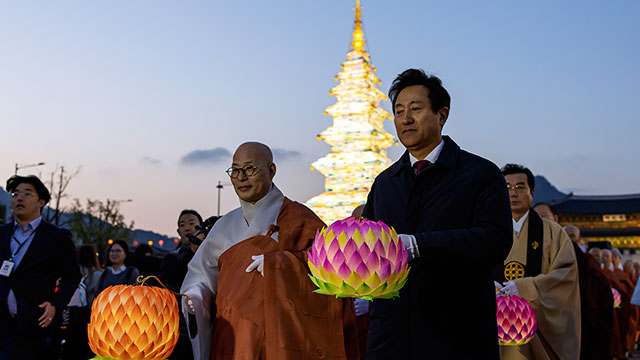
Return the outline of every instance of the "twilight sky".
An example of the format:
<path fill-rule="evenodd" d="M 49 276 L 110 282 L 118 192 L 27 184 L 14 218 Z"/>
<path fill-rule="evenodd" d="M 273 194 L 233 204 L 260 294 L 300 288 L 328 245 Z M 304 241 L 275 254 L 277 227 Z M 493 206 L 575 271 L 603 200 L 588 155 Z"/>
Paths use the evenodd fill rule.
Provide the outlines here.
<path fill-rule="evenodd" d="M 328 145 L 315 139 L 317 134 L 333 122 L 322 110 L 336 101 L 328 95 L 351 41 L 354 0 L 264 1 L 213 1 L 123 0 L 115 1 L 7 1 L 0 3 L 0 121 L 4 135 L 0 147 L 0 183 L 13 174 L 14 164 L 46 162 L 45 166 L 20 172 L 46 175 L 58 165 L 83 169 L 67 190 L 71 198 L 134 199 L 121 207 L 126 217 L 138 227 L 174 236 L 177 215 L 182 208 L 195 208 L 205 216 L 216 215 L 217 181 L 229 182 L 224 170 L 230 165 L 230 154 L 244 141 L 257 140 L 276 148 L 277 184 L 290 198 L 302 202 L 323 191 L 323 176 L 309 170 L 310 163 L 328 152 Z M 451 115 L 443 131 L 465 149 L 503 165 L 507 162 L 520 162 L 546 177 L 561 190 L 584 194 L 640 193 L 640 120 L 640 2 L 632 0 L 606 1 L 483 1 L 363 0 L 363 20 L 371 58 L 385 93 L 396 74 L 412 66 L 440 76 L 452 97 Z M 232 187 L 222 189 L 222 214 L 238 206 Z M 394 162 L 404 149 L 398 146 L 388 152 Z M 391 121 L 385 127 L 395 135 Z"/>

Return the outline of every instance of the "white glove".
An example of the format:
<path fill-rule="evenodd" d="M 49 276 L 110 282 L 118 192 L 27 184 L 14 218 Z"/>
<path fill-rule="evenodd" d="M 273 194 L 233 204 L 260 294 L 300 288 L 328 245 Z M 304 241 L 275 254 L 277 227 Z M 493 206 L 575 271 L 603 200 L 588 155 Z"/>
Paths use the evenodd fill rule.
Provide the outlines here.
<path fill-rule="evenodd" d="M 254 261 L 246 268 L 245 272 L 250 272 L 257 269 L 257 270 L 264 278 L 264 271 L 263 273 L 264 267 L 264 254 L 252 256 L 251 257 Z"/>
<path fill-rule="evenodd" d="M 496 289 L 496 295 L 497 295 L 501 294 L 503 287 L 503 285 L 496 281 L 494 281 L 494 285 Z"/>
<path fill-rule="evenodd" d="M 504 283 L 504 287 L 500 291 L 507 296 L 519 296 L 518 288 L 517 288 L 516 284 L 512 281 L 508 281 Z"/>
<path fill-rule="evenodd" d="M 370 305 L 368 300 L 359 299 L 355 298 L 357 299 L 354 299 L 355 312 L 356 316 L 358 316 L 365 315 L 369 313 L 369 305 Z"/>
<path fill-rule="evenodd" d="M 408 259 L 410 261 L 416 258 L 420 257 L 418 248 L 415 237 L 413 235 L 405 234 L 398 234 L 398 238 L 401 242 L 405 250 L 407 251 Z"/>

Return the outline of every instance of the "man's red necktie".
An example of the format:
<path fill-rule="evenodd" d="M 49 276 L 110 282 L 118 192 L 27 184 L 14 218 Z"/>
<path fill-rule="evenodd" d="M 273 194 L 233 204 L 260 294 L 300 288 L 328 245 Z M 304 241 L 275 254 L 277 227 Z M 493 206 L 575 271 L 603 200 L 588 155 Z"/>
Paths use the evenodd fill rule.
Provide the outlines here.
<path fill-rule="evenodd" d="M 414 169 L 415 167 L 416 174 L 419 174 L 427 168 L 431 163 L 430 161 L 426 160 L 417 160 L 413 165 Z"/>

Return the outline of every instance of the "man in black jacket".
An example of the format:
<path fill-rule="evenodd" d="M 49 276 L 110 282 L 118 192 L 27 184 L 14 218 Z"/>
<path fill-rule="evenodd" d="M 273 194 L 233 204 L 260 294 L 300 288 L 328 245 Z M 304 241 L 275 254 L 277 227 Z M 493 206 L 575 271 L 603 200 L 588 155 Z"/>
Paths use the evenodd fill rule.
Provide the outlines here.
<path fill-rule="evenodd" d="M 34 359 L 57 358 L 54 350 L 59 348 L 58 344 L 52 343 L 57 339 L 56 330 L 59 326 L 60 314 L 66 306 L 78 285 L 81 277 L 75 248 L 68 230 L 58 228 L 42 220 L 40 215 L 43 207 L 50 199 L 50 194 L 42 182 L 35 176 L 13 176 L 7 182 L 6 190 L 12 194 L 12 210 L 15 221 L 0 226 L 0 260 L 2 264 L 0 271 L 0 360 L 11 359 Z M 59 287 L 56 292 L 56 282 L 59 278 Z"/>
<path fill-rule="evenodd" d="M 493 268 L 504 261 L 512 245 L 512 226 L 508 190 L 499 168 L 489 161 L 460 149 L 454 140 L 440 134 L 449 114 L 450 98 L 437 76 L 427 76 L 422 70 L 408 69 L 395 79 L 389 91 L 398 138 L 407 149 L 401 158 L 377 177 L 369 194 L 363 216 L 371 220 L 380 220 L 395 228 L 409 253 L 411 270 L 408 281 L 395 300 L 373 300 L 366 359 L 449 359 L 454 358 L 499 359 Z"/>

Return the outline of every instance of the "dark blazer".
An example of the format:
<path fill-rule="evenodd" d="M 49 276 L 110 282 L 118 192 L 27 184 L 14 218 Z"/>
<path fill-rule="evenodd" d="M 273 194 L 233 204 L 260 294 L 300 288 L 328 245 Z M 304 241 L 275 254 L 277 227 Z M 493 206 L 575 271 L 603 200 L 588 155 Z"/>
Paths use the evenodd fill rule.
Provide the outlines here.
<path fill-rule="evenodd" d="M 408 281 L 395 300 L 373 300 L 366 359 L 499 359 L 495 296 L 492 269 L 504 261 L 512 247 L 512 221 L 508 191 L 503 177 L 497 166 L 487 160 L 462 150 L 453 140 L 445 135 L 443 148 L 436 162 L 419 175 L 415 174 L 410 164 L 408 152 L 376 178 L 368 197 L 363 216 L 371 220 L 380 220 L 393 227 L 400 234 L 413 234 L 416 238 L 421 257 L 410 262 L 411 268 Z"/>
<path fill-rule="evenodd" d="M 56 307 L 56 317 L 58 318 L 70 299 L 78 285 L 81 278 L 75 247 L 68 230 L 59 228 L 42 220 L 36 231 L 34 237 L 19 265 L 13 269 L 10 277 L 0 276 L 0 344 L 8 338 L 10 316 L 7 306 L 7 298 L 10 288 L 14 292 L 17 303 L 16 328 L 12 335 L 37 337 L 51 329 L 42 329 L 38 324 L 38 318 L 43 314 L 43 309 L 37 306 L 47 300 Z M 14 223 L 0 225 L 0 262 L 9 259 L 11 255 L 10 246 L 10 240 L 14 230 Z M 55 292 L 57 278 L 61 278 L 58 291 Z M 55 321 L 49 327 L 57 326 Z"/>

